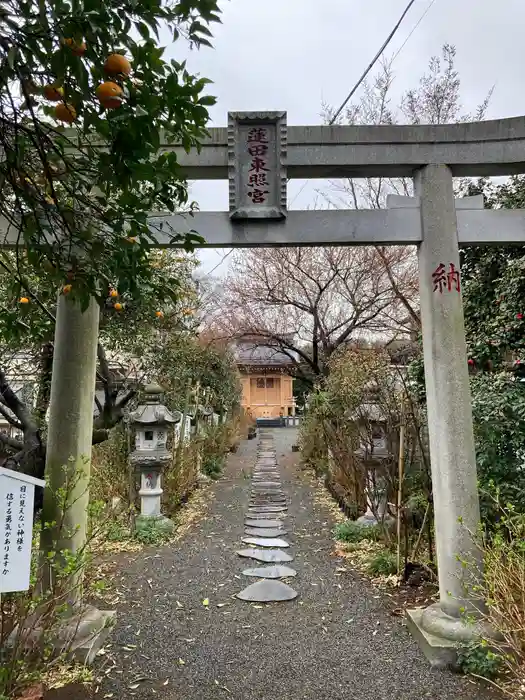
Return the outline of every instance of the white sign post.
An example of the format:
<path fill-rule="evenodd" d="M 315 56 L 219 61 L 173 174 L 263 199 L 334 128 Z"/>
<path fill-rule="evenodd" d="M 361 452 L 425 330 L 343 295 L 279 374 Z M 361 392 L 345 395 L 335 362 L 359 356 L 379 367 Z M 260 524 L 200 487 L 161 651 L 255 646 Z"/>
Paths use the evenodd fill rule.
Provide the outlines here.
<path fill-rule="evenodd" d="M 14 471 L 0 467 L 0 539 L 1 551 L 0 572 L 0 593 L 12 592 L 28 590 L 30 585 L 31 554 L 32 546 L 34 493 L 35 486 L 45 486 L 45 481 Z"/>

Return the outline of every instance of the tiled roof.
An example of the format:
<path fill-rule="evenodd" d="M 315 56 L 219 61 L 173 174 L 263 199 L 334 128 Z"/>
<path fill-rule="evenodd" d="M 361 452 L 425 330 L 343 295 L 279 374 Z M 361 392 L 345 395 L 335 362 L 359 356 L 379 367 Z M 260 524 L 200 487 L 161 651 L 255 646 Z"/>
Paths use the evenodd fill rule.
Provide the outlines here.
<path fill-rule="evenodd" d="M 293 364 L 293 360 L 285 353 L 281 351 L 278 347 L 267 345 L 259 345 L 252 341 L 238 343 L 234 351 L 235 359 L 238 364 L 255 365 L 288 365 Z"/>

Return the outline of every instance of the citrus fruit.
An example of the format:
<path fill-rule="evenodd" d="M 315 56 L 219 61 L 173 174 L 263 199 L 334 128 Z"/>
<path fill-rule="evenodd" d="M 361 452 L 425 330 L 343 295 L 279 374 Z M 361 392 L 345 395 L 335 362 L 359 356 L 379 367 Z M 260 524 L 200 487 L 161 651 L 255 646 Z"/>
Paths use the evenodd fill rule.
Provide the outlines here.
<path fill-rule="evenodd" d="M 21 305 L 22 304 L 27 304 L 29 303 L 29 299 L 26 297 L 21 297 L 19 301 Z"/>
<path fill-rule="evenodd" d="M 64 94 L 64 88 L 50 84 L 43 87 L 43 93 L 46 99 L 50 101 L 57 102 L 63 98 Z"/>
<path fill-rule="evenodd" d="M 104 71 L 109 75 L 123 75 L 128 76 L 131 71 L 131 65 L 124 55 L 114 53 L 108 56 L 104 65 Z"/>
<path fill-rule="evenodd" d="M 117 311 L 121 311 L 123 307 L 124 306 L 120 303 L 118 302 L 114 304 L 114 309 Z"/>
<path fill-rule="evenodd" d="M 64 286 L 62 290 L 63 294 L 66 295 L 70 293 L 72 289 L 72 285 L 70 284 L 68 284 Z"/>
<path fill-rule="evenodd" d="M 68 47 L 75 56 L 81 56 L 87 51 L 87 47 L 85 42 L 79 42 L 72 38 L 65 38 L 63 41 L 63 45 Z"/>
<path fill-rule="evenodd" d="M 64 103 L 59 103 L 55 108 L 55 118 L 60 121 L 71 124 L 76 120 L 77 116 L 76 110 L 72 105 Z"/>
<path fill-rule="evenodd" d="M 163 312 L 159 310 L 155 312 L 156 317 L 159 318 L 163 318 L 164 316 Z"/>
<path fill-rule="evenodd" d="M 116 83 L 111 81 L 107 81 L 98 86 L 96 90 L 96 95 L 103 107 L 110 109 L 118 108 L 122 103 L 123 89 Z"/>

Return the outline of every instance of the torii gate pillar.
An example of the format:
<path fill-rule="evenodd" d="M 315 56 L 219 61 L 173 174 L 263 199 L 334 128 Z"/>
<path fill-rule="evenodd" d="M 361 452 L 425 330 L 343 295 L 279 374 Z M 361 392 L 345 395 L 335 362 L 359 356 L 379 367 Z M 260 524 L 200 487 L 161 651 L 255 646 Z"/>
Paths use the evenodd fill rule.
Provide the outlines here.
<path fill-rule="evenodd" d="M 440 602 L 427 608 L 409 611 L 408 616 L 410 626 L 427 657 L 436 666 L 454 665 L 457 643 L 481 634 L 480 626 L 467 626 L 461 618 L 462 613 L 479 611 L 481 603 L 474 601 L 476 583 L 482 571 L 481 553 L 475 542 L 480 520 L 473 427 L 461 287 L 457 225 L 451 170 L 445 165 L 428 165 L 420 170 L 415 177 L 415 194 L 419 196 L 422 238 L 419 248 L 419 281 L 430 453 L 434 507 Z"/>

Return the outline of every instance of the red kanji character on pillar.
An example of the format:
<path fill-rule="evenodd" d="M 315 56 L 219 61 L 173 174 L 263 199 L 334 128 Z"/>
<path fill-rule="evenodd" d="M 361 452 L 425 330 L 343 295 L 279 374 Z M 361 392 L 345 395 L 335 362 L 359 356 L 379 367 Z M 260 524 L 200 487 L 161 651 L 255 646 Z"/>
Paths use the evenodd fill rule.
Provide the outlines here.
<path fill-rule="evenodd" d="M 460 293 L 460 271 L 456 269 L 454 264 L 450 262 L 449 267 L 449 271 L 447 277 L 448 290 L 451 291 L 454 286 L 456 292 Z"/>
<path fill-rule="evenodd" d="M 267 154 L 268 150 L 268 146 L 264 144 L 254 144 L 248 148 L 248 153 L 252 156 L 263 156 Z"/>
<path fill-rule="evenodd" d="M 432 274 L 433 290 L 434 292 L 438 290 L 441 294 L 444 288 L 446 288 L 447 284 L 447 277 L 445 273 L 445 265 L 441 262 L 436 269 Z"/>
<path fill-rule="evenodd" d="M 257 173 L 263 171 L 269 172 L 269 169 L 264 166 L 266 166 L 266 162 L 263 158 L 259 157 L 253 157 L 251 164 L 250 172 L 255 172 Z"/>
<path fill-rule="evenodd" d="M 248 143 L 268 143 L 267 130 L 263 128 L 253 128 L 249 130 L 247 139 Z"/>
<path fill-rule="evenodd" d="M 252 191 L 248 192 L 248 198 L 249 196 L 254 204 L 260 204 L 265 202 L 265 197 L 269 192 L 265 190 L 264 191 L 259 189 L 255 189 Z"/>
<path fill-rule="evenodd" d="M 266 172 L 261 172 L 263 173 L 258 173 L 250 175 L 248 181 L 250 185 L 255 186 L 268 186 L 268 182 Z"/>

